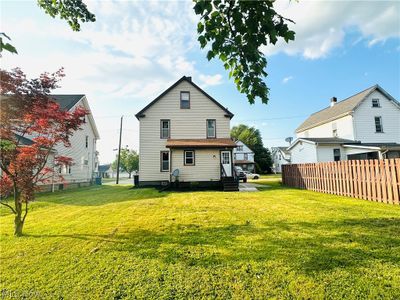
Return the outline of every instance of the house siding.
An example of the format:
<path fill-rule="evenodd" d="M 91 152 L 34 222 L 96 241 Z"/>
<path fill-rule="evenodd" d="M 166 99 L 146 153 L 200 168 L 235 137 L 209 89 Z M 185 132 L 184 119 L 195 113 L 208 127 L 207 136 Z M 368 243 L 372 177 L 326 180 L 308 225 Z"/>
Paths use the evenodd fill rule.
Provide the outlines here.
<path fill-rule="evenodd" d="M 179 169 L 179 182 L 204 181 L 220 181 L 220 153 L 219 149 L 195 149 L 195 166 L 184 166 L 184 149 L 172 149 L 172 167 L 171 171 Z"/>
<path fill-rule="evenodd" d="M 293 146 L 294 147 L 290 150 L 291 154 L 291 161 L 293 164 L 306 163 L 311 163 L 316 162 L 318 161 L 317 154 L 316 145 L 311 143 L 305 142 L 300 142 Z"/>
<path fill-rule="evenodd" d="M 348 115 L 337 119 L 315 127 L 306 130 L 301 132 L 297 133 L 297 138 L 304 138 L 311 137 L 309 138 L 318 137 L 333 137 L 332 131 L 333 131 L 335 125 L 337 130 L 337 134 L 340 138 L 354 140 L 353 123 L 353 117 L 350 115 Z"/>
<path fill-rule="evenodd" d="M 354 112 L 354 123 L 356 135 L 355 139 L 365 143 L 400 143 L 400 109 L 391 101 L 378 91 L 375 91 L 365 99 Z M 382 116 L 383 133 L 376 133 L 375 128 L 374 116 Z M 377 108 L 372 107 L 372 99 L 378 97 L 381 107 Z"/>
<path fill-rule="evenodd" d="M 64 145 L 60 144 L 54 147 L 58 155 L 66 156 L 72 158 L 71 174 L 61 174 L 64 178 L 66 183 L 89 182 L 92 180 L 93 174 L 96 170 L 95 166 L 96 158 L 95 151 L 96 153 L 96 138 L 91 124 L 88 117 L 87 121 L 81 126 L 81 130 L 77 131 L 70 137 L 71 147 L 65 147 Z M 71 110 L 79 106 L 84 106 L 83 100 L 80 100 Z M 85 137 L 88 136 L 88 149 L 86 146 Z M 88 165 L 84 165 L 84 160 L 88 160 Z"/>
<path fill-rule="evenodd" d="M 160 119 L 170 119 L 170 139 L 197 139 L 206 138 L 206 119 L 216 119 L 216 138 L 230 138 L 230 118 L 225 116 L 226 112 L 208 98 L 188 82 L 183 81 L 167 93 L 144 112 L 145 117 L 140 117 L 139 176 L 140 181 L 168 181 L 173 168 L 177 168 L 175 164 L 175 158 L 173 153 L 170 172 L 160 172 L 160 151 L 170 151 L 165 147 L 167 139 L 160 139 Z M 190 109 L 180 109 L 180 91 L 190 91 Z M 201 180 L 205 174 L 201 173 L 196 177 L 195 174 L 190 175 L 191 180 Z M 179 159 L 183 162 L 183 156 Z"/>

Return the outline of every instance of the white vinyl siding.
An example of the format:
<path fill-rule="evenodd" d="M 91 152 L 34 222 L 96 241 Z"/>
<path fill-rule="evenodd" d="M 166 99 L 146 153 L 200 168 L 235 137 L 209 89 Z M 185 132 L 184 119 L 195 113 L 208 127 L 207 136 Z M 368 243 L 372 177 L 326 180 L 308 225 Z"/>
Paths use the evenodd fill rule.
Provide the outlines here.
<path fill-rule="evenodd" d="M 230 118 L 225 116 L 226 112 L 208 98 L 189 83 L 184 80 L 144 112 L 145 117 L 140 117 L 140 142 L 139 153 L 140 157 L 139 164 L 139 176 L 140 181 L 168 181 L 170 178 L 168 172 L 160 172 L 159 159 L 160 151 L 167 150 L 165 146 L 167 141 L 164 139 L 160 139 L 160 119 L 170 119 L 170 139 L 203 139 L 207 138 L 206 128 L 205 124 L 207 119 L 215 119 L 217 124 L 216 129 L 216 134 L 218 138 L 230 138 Z M 190 109 L 180 109 L 180 91 L 190 91 Z M 201 159 L 196 151 L 196 169 L 200 168 Z M 171 166 L 171 173 L 173 170 L 175 156 L 172 155 Z M 183 151 L 180 159 L 180 164 L 183 165 Z M 200 173 L 198 178 L 205 178 Z M 219 170 L 219 161 L 217 165 Z M 191 168 L 193 166 L 186 166 Z"/>
<path fill-rule="evenodd" d="M 195 165 L 184 165 L 184 150 L 178 149 L 173 149 L 171 152 L 171 171 L 178 169 L 180 170 L 179 181 L 185 182 L 196 181 L 220 181 L 220 153 L 219 149 L 196 149 L 195 154 Z"/>
<path fill-rule="evenodd" d="M 400 108 L 399 108 L 382 94 L 378 91 L 375 91 L 364 100 L 354 112 L 355 140 L 359 140 L 365 143 L 400 143 Z M 383 128 L 383 133 L 376 132 L 375 117 L 381 116 Z M 373 99 L 379 99 L 380 107 L 372 107 L 371 103 Z"/>
<path fill-rule="evenodd" d="M 354 140 L 353 123 L 352 115 L 348 115 L 330 122 L 325 123 L 315 127 L 296 134 L 298 138 L 304 137 L 302 138 L 326 137 L 332 137 L 334 133 L 340 138 Z M 335 129 L 335 133 L 333 132 Z"/>
<path fill-rule="evenodd" d="M 305 142 L 299 142 L 290 150 L 291 154 L 291 161 L 293 164 L 306 163 L 313 163 L 318 162 L 316 145 L 311 143 Z"/>
<path fill-rule="evenodd" d="M 70 139 L 71 147 L 66 147 L 62 145 L 57 145 L 55 148 L 57 155 L 67 156 L 72 158 L 72 165 L 70 168 L 66 168 L 65 174 L 62 174 L 66 183 L 84 182 L 88 182 L 92 180 L 93 174 L 96 171 L 95 166 L 96 138 L 90 121 L 86 118 L 87 122 L 82 125 L 81 130 L 77 130 Z M 75 107 L 84 106 L 83 99 L 75 105 Z"/>

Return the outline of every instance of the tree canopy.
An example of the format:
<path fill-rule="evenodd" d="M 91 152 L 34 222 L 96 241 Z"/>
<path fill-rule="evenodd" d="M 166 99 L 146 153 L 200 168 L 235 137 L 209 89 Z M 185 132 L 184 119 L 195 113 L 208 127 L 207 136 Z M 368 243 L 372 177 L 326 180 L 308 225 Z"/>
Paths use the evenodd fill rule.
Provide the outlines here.
<path fill-rule="evenodd" d="M 139 169 L 139 154 L 134 150 L 130 150 L 126 148 L 122 148 L 124 149 L 121 149 L 120 158 L 120 169 L 125 172 L 129 173 L 129 178 L 131 178 L 132 172 L 133 172 Z M 118 168 L 117 167 L 118 154 L 115 160 L 112 165 L 113 169 L 114 169 Z"/>
<path fill-rule="evenodd" d="M 254 152 L 255 156 L 255 161 L 257 172 L 264 173 L 268 173 L 271 171 L 272 161 L 271 154 L 269 150 L 264 147 L 261 134 L 259 130 L 253 127 L 250 127 L 244 124 L 240 124 L 235 126 L 231 129 L 231 137 L 236 140 L 239 140 L 245 144 Z"/>
<path fill-rule="evenodd" d="M 267 61 L 260 48 L 269 44 L 276 44 L 279 38 L 283 38 L 287 42 L 295 39 L 295 33 L 289 29 L 287 23 L 292 21 L 278 14 L 274 9 L 274 1 L 240 1 L 218 0 L 195 0 L 194 12 L 202 17 L 197 28 L 199 36 L 198 38 L 201 48 L 209 47 L 207 54 L 208 61 L 217 56 L 223 63 L 226 70 L 229 70 L 229 76 L 233 78 L 238 90 L 247 96 L 249 102 L 253 104 L 258 96 L 262 103 L 267 103 L 269 99 L 269 89 L 265 83 Z"/>

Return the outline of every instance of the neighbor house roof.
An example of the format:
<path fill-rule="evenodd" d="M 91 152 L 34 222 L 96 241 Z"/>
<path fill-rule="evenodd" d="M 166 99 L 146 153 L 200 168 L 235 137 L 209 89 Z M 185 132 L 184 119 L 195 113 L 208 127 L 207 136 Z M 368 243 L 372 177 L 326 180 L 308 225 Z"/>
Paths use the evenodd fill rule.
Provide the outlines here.
<path fill-rule="evenodd" d="M 292 143 L 291 146 L 286 150 L 291 150 L 295 145 L 302 141 L 307 142 L 313 144 L 360 144 L 360 142 L 358 141 L 333 137 L 328 137 L 330 138 L 299 138 Z"/>
<path fill-rule="evenodd" d="M 58 103 L 62 109 L 67 110 L 69 110 L 77 104 L 85 95 L 83 94 L 53 94 L 49 96 Z"/>
<path fill-rule="evenodd" d="M 288 147 L 277 147 L 279 150 L 286 154 L 290 154 L 288 150 Z"/>
<path fill-rule="evenodd" d="M 337 103 L 331 107 L 326 108 L 313 114 L 304 121 L 296 130 L 296 132 L 300 132 L 322 124 L 339 118 L 349 114 L 355 110 L 360 104 L 363 100 L 376 90 L 378 90 L 397 106 L 400 107 L 400 104 L 389 94 L 382 88 L 378 84 L 371 87 Z"/>
<path fill-rule="evenodd" d="M 214 139 L 168 139 L 167 142 L 166 147 L 169 148 L 187 148 L 191 147 L 196 148 L 220 148 L 229 147 L 231 148 L 236 147 L 236 143 L 229 138 L 216 138 Z"/>
<path fill-rule="evenodd" d="M 226 115 L 231 118 L 235 115 L 232 113 L 226 108 L 202 89 L 194 83 L 192 81 L 191 77 L 184 76 L 181 78 L 156 98 L 135 115 L 138 120 L 141 117 L 143 117 L 144 112 L 163 97 L 165 95 L 182 82 L 185 81 L 189 83 L 204 95 L 218 106 L 224 111 L 225 111 Z"/>
<path fill-rule="evenodd" d="M 100 172 L 105 172 L 109 170 L 111 166 L 111 164 L 107 164 L 103 165 L 99 165 L 98 170 Z"/>

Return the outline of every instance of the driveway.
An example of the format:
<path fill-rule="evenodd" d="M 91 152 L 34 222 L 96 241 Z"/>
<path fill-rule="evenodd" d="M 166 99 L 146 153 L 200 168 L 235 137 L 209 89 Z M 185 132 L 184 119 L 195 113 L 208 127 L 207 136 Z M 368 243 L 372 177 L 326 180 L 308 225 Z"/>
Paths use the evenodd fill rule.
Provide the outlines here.
<path fill-rule="evenodd" d="M 239 191 L 242 192 L 256 192 L 258 191 L 257 187 L 262 187 L 264 188 L 269 186 L 265 185 L 262 185 L 254 183 L 250 183 L 249 182 L 245 183 L 239 183 Z"/>

